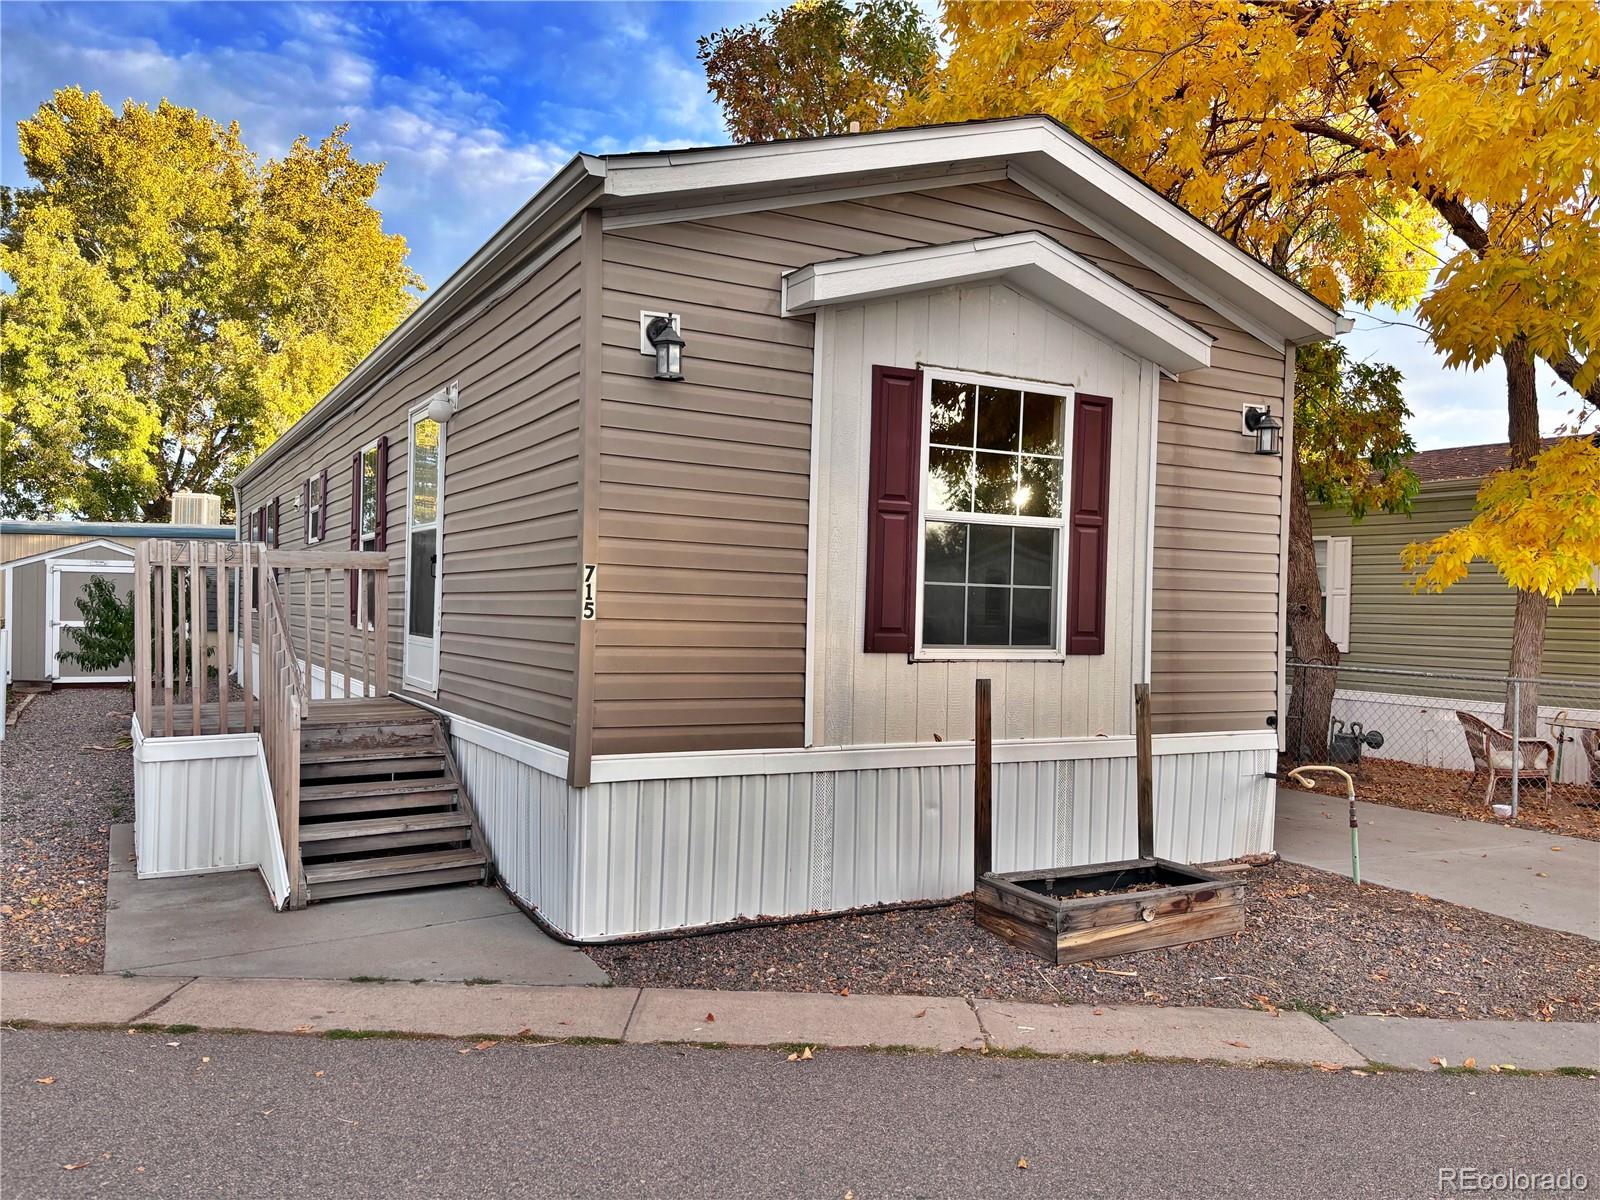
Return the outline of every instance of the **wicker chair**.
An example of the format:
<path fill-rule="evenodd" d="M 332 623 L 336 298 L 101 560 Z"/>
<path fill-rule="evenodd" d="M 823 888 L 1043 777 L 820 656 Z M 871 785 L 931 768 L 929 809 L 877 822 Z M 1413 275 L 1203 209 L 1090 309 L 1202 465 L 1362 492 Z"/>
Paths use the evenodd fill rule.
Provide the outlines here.
<path fill-rule="evenodd" d="M 1495 727 L 1473 714 L 1457 711 L 1456 715 L 1463 729 L 1474 766 L 1473 785 L 1481 773 L 1487 775 L 1487 784 L 1484 795 L 1486 805 L 1493 802 L 1495 785 L 1498 779 L 1510 779 L 1515 764 L 1520 781 L 1540 780 L 1548 789 L 1555 749 L 1549 741 L 1535 737 L 1523 737 L 1517 740 L 1521 751 L 1521 764 L 1517 765 L 1513 756 L 1513 738 L 1511 734 Z"/>

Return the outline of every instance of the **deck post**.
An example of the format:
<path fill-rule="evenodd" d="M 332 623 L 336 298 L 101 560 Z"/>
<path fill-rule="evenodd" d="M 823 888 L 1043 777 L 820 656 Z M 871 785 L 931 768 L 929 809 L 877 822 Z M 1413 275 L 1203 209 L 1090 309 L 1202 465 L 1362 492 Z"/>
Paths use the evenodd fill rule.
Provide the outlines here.
<path fill-rule="evenodd" d="M 206 688 L 207 676 L 205 661 L 206 620 L 205 603 L 205 569 L 201 559 L 201 543 L 193 540 L 189 545 L 189 573 L 190 595 L 189 610 L 191 669 L 191 700 L 193 735 L 202 735 L 202 704 Z"/>
<path fill-rule="evenodd" d="M 217 646 L 217 671 L 219 683 L 218 716 L 218 733 L 225 734 L 229 732 L 229 695 L 231 687 L 228 675 L 228 599 L 226 546 L 218 543 L 214 549 L 216 576 Z"/>
<path fill-rule="evenodd" d="M 373 578 L 376 611 L 375 618 L 376 631 L 375 635 L 376 675 L 374 695 L 379 698 L 387 696 L 389 691 L 389 636 L 390 632 L 388 599 L 389 595 L 388 576 L 386 568 L 382 573 L 374 571 Z M 381 591 L 377 590 L 380 578 L 383 584 Z"/>
<path fill-rule="evenodd" d="M 172 624 L 173 616 L 171 570 L 171 543 L 164 540 L 161 544 L 161 566 L 159 582 L 160 601 L 159 605 L 160 621 L 164 721 L 166 736 L 175 736 L 175 722 L 172 689 L 173 647 Z"/>
<path fill-rule="evenodd" d="M 135 684 L 135 712 L 142 736 L 149 737 L 154 733 L 150 726 L 150 716 L 153 681 L 152 675 L 150 545 L 148 540 L 140 539 L 135 550 L 134 619 L 135 627 L 134 666 Z"/>
<path fill-rule="evenodd" d="M 1154 859 L 1153 774 L 1153 761 L 1149 688 L 1147 683 L 1142 682 L 1134 684 L 1134 699 L 1136 730 L 1137 811 L 1138 833 L 1138 856 L 1142 859 Z"/>
<path fill-rule="evenodd" d="M 993 837 L 992 832 L 992 755 L 991 680 L 987 678 L 976 679 L 975 708 L 974 836 L 974 880 L 980 880 L 992 870 Z"/>
<path fill-rule="evenodd" d="M 239 580 L 239 601 L 241 617 L 240 665 L 241 685 L 244 696 L 244 732 L 250 732 L 258 728 L 255 723 L 254 679 L 256 672 L 254 665 L 254 637 L 253 624 L 254 568 L 250 543 L 242 543 L 240 547 L 241 565 Z"/>

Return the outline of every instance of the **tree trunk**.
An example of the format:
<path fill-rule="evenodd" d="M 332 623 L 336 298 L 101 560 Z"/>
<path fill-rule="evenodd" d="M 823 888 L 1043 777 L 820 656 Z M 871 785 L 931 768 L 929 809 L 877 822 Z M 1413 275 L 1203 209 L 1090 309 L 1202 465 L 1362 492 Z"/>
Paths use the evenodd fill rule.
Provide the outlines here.
<path fill-rule="evenodd" d="M 1291 490 L 1286 617 L 1288 642 L 1292 658 L 1309 663 L 1325 663 L 1333 667 L 1340 661 L 1338 648 L 1327 635 L 1321 600 L 1321 588 L 1317 571 L 1311 511 L 1297 457 L 1290 454 Z M 1287 715 L 1286 756 L 1299 763 L 1327 761 L 1328 735 L 1337 677 L 1337 670 L 1308 668 L 1291 675 L 1294 696 Z"/>
<path fill-rule="evenodd" d="M 1510 457 L 1511 467 L 1525 467 L 1540 451 L 1539 423 L 1534 361 L 1524 338 L 1518 336 L 1501 351 L 1507 374 Z M 1540 673 L 1549 600 L 1538 592 L 1518 591 L 1515 609 L 1509 664 L 1510 676 L 1534 680 Z M 1524 737 L 1535 735 L 1538 704 L 1538 686 L 1524 683 L 1520 689 L 1520 730 Z M 1508 685 L 1502 727 L 1508 731 L 1513 729 L 1517 704 L 1516 689 Z"/>

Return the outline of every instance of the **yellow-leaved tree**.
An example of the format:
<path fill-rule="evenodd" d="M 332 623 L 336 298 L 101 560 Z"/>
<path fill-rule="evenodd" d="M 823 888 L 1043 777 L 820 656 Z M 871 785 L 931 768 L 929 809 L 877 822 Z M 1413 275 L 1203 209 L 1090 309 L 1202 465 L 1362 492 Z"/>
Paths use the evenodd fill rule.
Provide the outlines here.
<path fill-rule="evenodd" d="M 18 124 L 20 151 L 32 185 L 0 193 L 0 266 L 13 285 L 0 299 L 0 360 L 4 404 L 0 411 L 0 511 L 7 515 L 161 519 L 175 490 L 216 491 L 356 364 L 411 308 L 421 281 L 407 266 L 404 238 L 384 231 L 373 199 L 382 167 L 355 159 L 340 127 L 316 144 L 302 136 L 282 158 L 261 164 L 242 142 L 238 128 L 164 101 L 153 109 L 130 101 L 115 112 L 98 95 L 67 87 Z"/>
<path fill-rule="evenodd" d="M 1511 467 L 1539 473 L 1539 426 L 1533 361 L 1540 357 L 1590 405 L 1600 406 L 1600 205 L 1594 189 L 1600 137 L 1600 6 L 1571 0 L 1394 4 L 1368 0 L 1110 0 L 980 4 L 948 0 L 943 14 L 951 52 L 895 120 L 922 123 L 1034 112 L 1056 116 L 1156 188 L 1331 302 L 1363 301 L 1363 274 L 1414 270 L 1416 261 L 1393 264 L 1390 246 L 1398 238 L 1439 262 L 1418 310 L 1436 349 L 1452 364 L 1479 368 L 1499 358 L 1506 374 Z M 1519 677 L 1539 674 L 1548 592 L 1520 589 L 1508 666 Z M 1470 543 L 1516 584 L 1520 555 L 1541 550 L 1487 539 Z M 1537 692 L 1523 688 L 1523 704 L 1531 717 Z"/>

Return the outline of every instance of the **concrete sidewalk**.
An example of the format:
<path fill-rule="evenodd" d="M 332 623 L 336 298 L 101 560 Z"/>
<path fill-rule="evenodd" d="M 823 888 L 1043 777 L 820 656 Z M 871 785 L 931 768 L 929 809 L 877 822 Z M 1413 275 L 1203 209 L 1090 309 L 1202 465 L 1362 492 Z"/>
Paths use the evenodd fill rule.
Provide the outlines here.
<path fill-rule="evenodd" d="M 466 886 L 342 899 L 292 912 L 275 912 L 255 870 L 139 880 L 134 872 L 131 824 L 112 825 L 107 899 L 105 973 L 181 978 L 347 979 L 357 977 L 459 981 L 478 979 L 529 985 L 586 985 L 607 983 L 607 975 L 580 949 L 556 942 L 516 908 L 499 888 Z"/>
<path fill-rule="evenodd" d="M 1539 926 L 1600 940 L 1600 843 L 1575 838 L 1357 801 L 1362 880 L 1413 892 Z M 1350 856 L 1346 800 L 1280 786 L 1277 798 L 1276 849 L 1283 859 L 1349 876 Z"/>
<path fill-rule="evenodd" d="M 1058 1006 L 928 997 L 425 983 L 359 983 L 311 980 L 129 978 L 6 973 L 0 976 L 0 1019 L 57 1026 L 146 1024 L 275 1033 L 326 1034 L 336 1031 L 466 1037 L 516 1037 L 744 1046 L 912 1049 L 933 1052 L 969 1051 L 1101 1058 L 1134 1055 L 1178 1060 L 1358 1067 L 1373 1061 L 1426 1069 L 1436 1056 L 1455 1066 L 1474 1052 L 1481 1067 L 1510 1063 L 1534 1071 L 1576 1066 L 1600 1071 L 1600 1025 L 1351 1018 L 1324 1024 L 1300 1012 L 1130 1006 Z"/>

